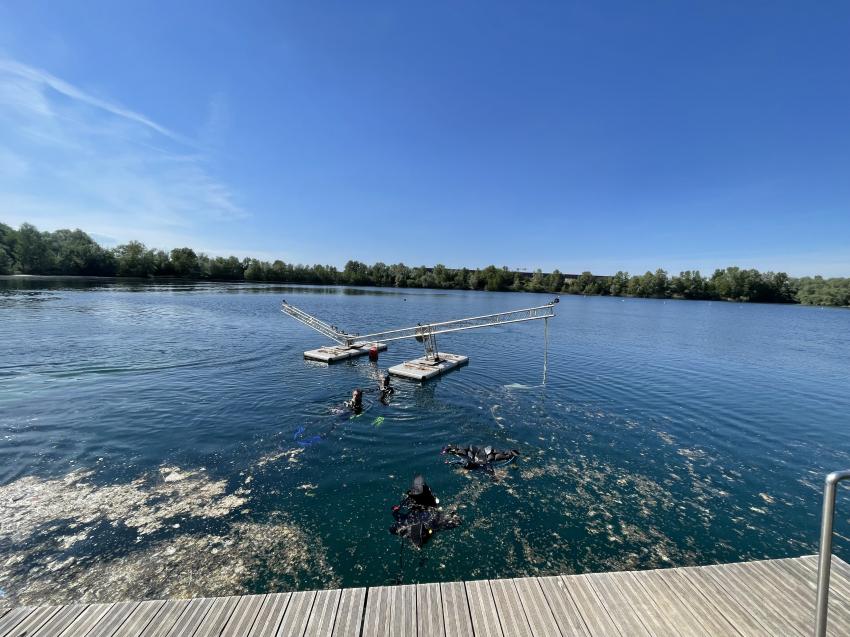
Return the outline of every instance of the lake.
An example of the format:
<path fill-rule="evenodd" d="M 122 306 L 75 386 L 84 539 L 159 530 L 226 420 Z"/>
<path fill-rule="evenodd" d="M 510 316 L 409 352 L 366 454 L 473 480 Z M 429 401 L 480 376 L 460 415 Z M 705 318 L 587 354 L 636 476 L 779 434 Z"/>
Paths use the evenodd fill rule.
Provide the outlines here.
<path fill-rule="evenodd" d="M 548 295 L 420 290 L 327 288 L 254 284 L 183 284 L 0 279 L 0 601 L 20 603 L 225 594 L 663 567 L 816 553 L 823 477 L 829 471 L 850 467 L 850 311 L 808 307 L 563 296 L 549 325 L 548 365 L 544 384 L 544 328 L 540 321 L 438 336 L 441 351 L 469 355 L 471 364 L 424 385 L 395 380 L 396 394 L 386 407 L 373 393 L 386 367 L 423 355 L 421 343 L 394 342 L 375 364 L 364 358 L 328 366 L 303 360 L 302 353 L 328 341 L 278 311 L 282 299 L 350 331 L 365 332 L 533 306 L 550 301 Z M 461 526 L 437 533 L 421 550 L 389 533 L 391 511 L 416 473 L 422 472 L 444 506 L 460 514 Z M 490 476 L 449 465 L 440 451 L 448 442 L 519 449 L 519 460 Z M 850 559 L 850 501 L 838 499 L 836 553 Z M 366 411 L 354 419 L 340 408 L 355 386 L 366 389 Z"/>

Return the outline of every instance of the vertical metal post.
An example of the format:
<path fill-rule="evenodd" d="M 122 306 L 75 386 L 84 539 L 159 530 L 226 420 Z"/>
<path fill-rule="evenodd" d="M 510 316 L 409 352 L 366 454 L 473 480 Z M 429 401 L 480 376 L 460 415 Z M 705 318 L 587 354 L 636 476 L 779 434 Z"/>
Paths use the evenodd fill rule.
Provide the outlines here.
<path fill-rule="evenodd" d="M 825 480 L 819 553 L 815 626 L 814 637 L 826 637 L 826 631 L 828 615 L 828 603 L 830 575 L 832 552 L 832 539 L 837 483 L 850 477 L 850 470 L 830 473 Z"/>
<path fill-rule="evenodd" d="M 543 385 L 547 384 L 546 383 L 547 375 L 548 351 L 548 316 L 544 320 L 544 357 L 543 380 Z"/>

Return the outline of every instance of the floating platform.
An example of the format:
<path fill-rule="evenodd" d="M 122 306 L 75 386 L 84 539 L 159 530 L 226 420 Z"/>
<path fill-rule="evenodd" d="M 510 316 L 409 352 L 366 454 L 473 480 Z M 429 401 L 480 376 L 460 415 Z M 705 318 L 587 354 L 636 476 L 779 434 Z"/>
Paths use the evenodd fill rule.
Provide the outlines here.
<path fill-rule="evenodd" d="M 304 352 L 304 358 L 309 360 L 330 363 L 357 357 L 368 355 L 371 348 L 375 344 L 356 343 L 350 347 L 346 347 L 341 345 L 324 347 L 317 349 Z M 377 343 L 378 352 L 387 350 L 387 344 Z"/>
<path fill-rule="evenodd" d="M 392 375 L 411 380 L 422 381 L 438 376 L 463 365 L 468 364 L 469 358 L 466 356 L 447 353 L 438 353 L 438 361 L 423 357 L 394 366 L 389 368 L 388 372 Z"/>

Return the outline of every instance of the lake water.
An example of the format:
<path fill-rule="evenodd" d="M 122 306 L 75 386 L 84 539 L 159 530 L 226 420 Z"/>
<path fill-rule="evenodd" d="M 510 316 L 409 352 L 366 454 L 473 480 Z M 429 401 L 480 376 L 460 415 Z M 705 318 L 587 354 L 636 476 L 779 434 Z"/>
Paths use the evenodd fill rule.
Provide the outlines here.
<path fill-rule="evenodd" d="M 534 322 L 439 337 L 440 350 L 470 355 L 470 365 L 424 385 L 397 380 L 393 401 L 386 407 L 366 393 L 367 412 L 352 420 L 338 409 L 354 387 L 374 388 L 387 366 L 422 355 L 418 342 L 393 343 L 376 364 L 364 359 L 329 366 L 303 361 L 302 353 L 327 341 L 278 311 L 282 298 L 337 325 L 362 332 L 539 305 L 551 297 L 531 294 L 213 284 L 154 285 L 143 283 L 0 280 L 0 596 L 13 603 L 220 594 L 660 567 L 807 554 L 816 551 L 823 475 L 850 466 L 850 311 L 802 307 L 604 298 L 563 297 L 549 326 L 548 369 L 544 385 L 544 324 Z M 422 472 L 446 508 L 457 508 L 462 526 L 438 533 L 420 550 L 390 534 L 391 512 L 416 472 Z M 519 449 L 520 459 L 493 477 L 448 465 L 439 450 L 449 442 Z M 837 553 L 850 558 L 850 501 L 839 499 Z"/>

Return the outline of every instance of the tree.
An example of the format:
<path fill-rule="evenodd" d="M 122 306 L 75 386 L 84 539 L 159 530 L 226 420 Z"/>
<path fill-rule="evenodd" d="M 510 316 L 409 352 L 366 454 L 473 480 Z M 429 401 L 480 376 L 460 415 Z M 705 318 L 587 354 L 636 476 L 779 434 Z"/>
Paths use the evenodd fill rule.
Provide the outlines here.
<path fill-rule="evenodd" d="M 451 272 L 442 264 L 438 264 L 434 266 L 432 273 L 436 287 L 443 289 L 452 287 L 453 282 Z"/>
<path fill-rule="evenodd" d="M 544 287 L 547 292 L 556 293 L 560 292 L 564 282 L 564 277 L 558 269 L 556 269 L 544 278 Z"/>
<path fill-rule="evenodd" d="M 668 296 L 668 273 L 664 270 L 659 268 L 656 271 L 653 278 L 652 291 L 652 295 L 659 299 Z"/>
<path fill-rule="evenodd" d="M 244 280 L 244 267 L 241 261 L 234 256 L 227 257 L 229 258 L 220 257 L 216 257 L 210 260 L 209 269 L 209 277 L 214 280 L 233 281 Z"/>
<path fill-rule="evenodd" d="M 467 289 L 469 286 L 469 271 L 466 267 L 455 271 L 453 276 L 452 287 L 455 289 Z"/>
<path fill-rule="evenodd" d="M 361 262 L 352 260 L 349 260 L 346 264 L 343 273 L 343 282 L 349 285 L 370 285 L 368 266 Z"/>
<path fill-rule="evenodd" d="M 628 293 L 629 277 L 628 273 L 623 271 L 619 271 L 610 279 L 609 288 L 609 293 L 613 296 L 621 296 Z"/>
<path fill-rule="evenodd" d="M 191 248 L 186 247 L 182 248 L 176 248 L 171 251 L 170 255 L 170 259 L 174 273 L 178 277 L 189 279 L 198 279 L 201 275 L 201 269 L 199 260 L 197 255 Z"/>
<path fill-rule="evenodd" d="M 95 276 L 107 276 L 115 274 L 115 264 L 111 254 L 105 250 L 87 234 L 79 229 L 75 230 L 61 229 L 51 233 L 44 233 L 44 237 L 48 244 L 53 255 L 53 272 L 60 274 Z"/>
<path fill-rule="evenodd" d="M 156 268 L 155 261 L 155 254 L 153 250 L 149 250 L 145 245 L 137 241 L 132 241 L 128 243 L 120 245 L 114 249 L 113 253 L 116 260 L 116 270 L 118 276 L 131 277 L 146 277 L 154 275 Z"/>
<path fill-rule="evenodd" d="M 511 291 L 524 291 L 524 285 L 521 274 L 515 271 L 513 281 L 510 287 Z"/>
<path fill-rule="evenodd" d="M 15 231 L 9 226 L 0 222 L 0 274 L 10 274 L 14 271 L 15 263 L 14 259 L 15 249 Z"/>
<path fill-rule="evenodd" d="M 21 272 L 25 274 L 46 274 L 51 273 L 53 263 L 51 257 L 48 244 L 43 235 L 32 224 L 24 223 L 20 227 L 16 234 L 15 249 L 14 257 Z"/>
<path fill-rule="evenodd" d="M 268 280 L 269 265 L 267 263 L 254 259 L 246 259 L 247 263 L 243 263 L 244 268 L 244 279 L 250 281 L 264 281 Z"/>
<path fill-rule="evenodd" d="M 526 290 L 530 292 L 544 292 L 546 288 L 544 277 L 541 269 L 537 269 L 526 283 Z"/>
<path fill-rule="evenodd" d="M 0 245 L 0 275 L 4 275 L 11 274 L 13 266 L 13 261 L 4 247 Z"/>

